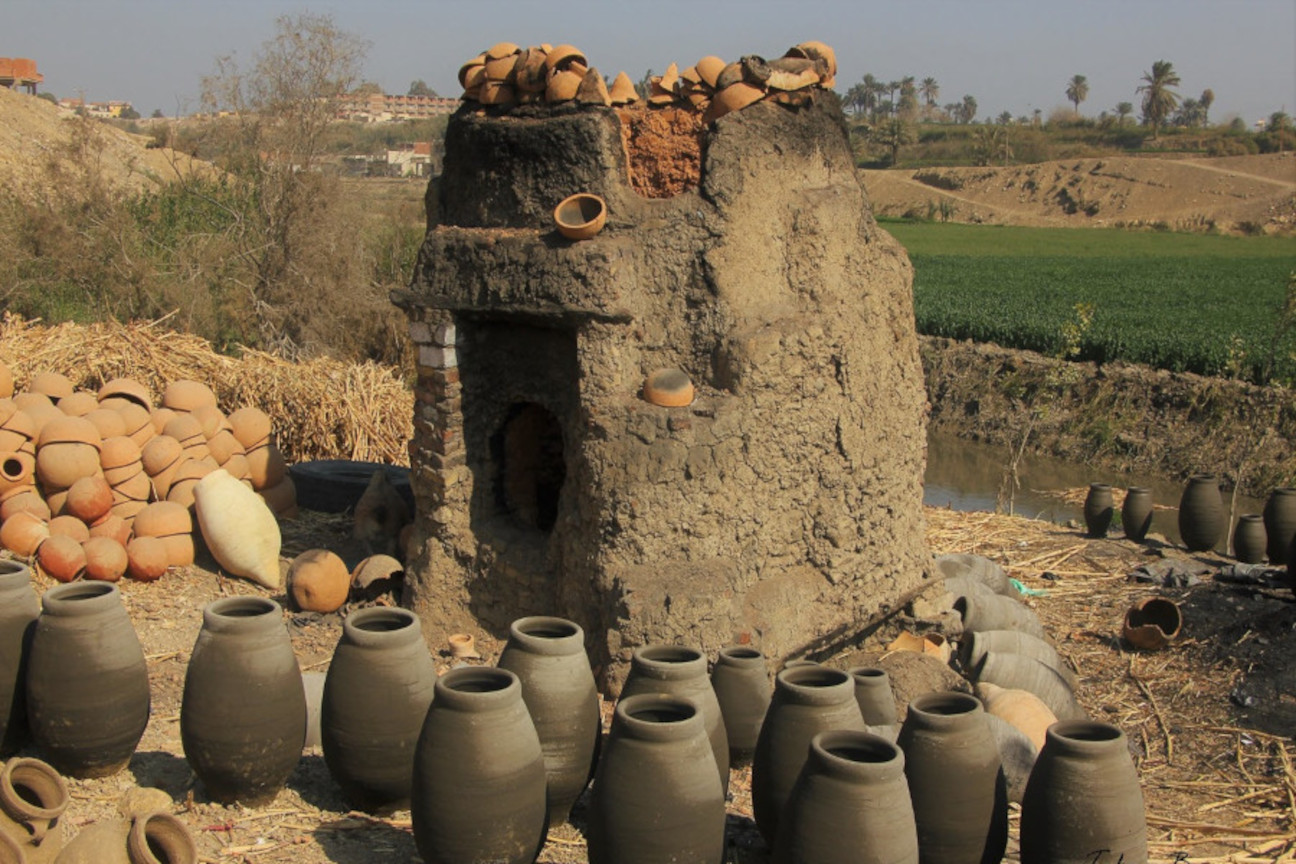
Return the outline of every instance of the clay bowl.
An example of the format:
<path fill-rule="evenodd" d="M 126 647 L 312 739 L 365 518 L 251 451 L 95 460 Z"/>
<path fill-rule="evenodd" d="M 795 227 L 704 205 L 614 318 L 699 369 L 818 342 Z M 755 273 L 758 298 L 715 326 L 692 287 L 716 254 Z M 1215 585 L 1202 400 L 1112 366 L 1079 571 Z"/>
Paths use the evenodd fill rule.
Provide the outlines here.
<path fill-rule="evenodd" d="M 147 387 L 140 382 L 132 378 L 118 378 L 106 382 L 99 390 L 97 395 L 101 403 L 107 399 L 117 397 L 130 401 L 148 411 L 152 409 L 152 397 Z"/>
<path fill-rule="evenodd" d="M 217 406 L 218 401 L 214 392 L 204 383 L 187 379 L 179 379 L 168 384 L 163 394 L 161 402 L 162 406 L 177 412 L 190 412 L 203 405 Z"/>
<path fill-rule="evenodd" d="M 554 210 L 554 220 L 560 233 L 569 239 L 576 241 L 588 239 L 599 233 L 605 225 L 607 214 L 606 202 L 599 196 L 591 193 L 577 193 L 561 201 Z"/>
<path fill-rule="evenodd" d="M 199 442 L 205 446 L 207 436 L 204 434 L 201 422 L 191 413 L 177 413 L 165 426 L 162 433 L 175 439 L 184 447 L 188 447 Z"/>
<path fill-rule="evenodd" d="M 100 451 L 100 460 L 101 466 L 105 471 L 133 466 L 140 466 L 142 462 L 142 453 L 135 441 L 129 437 L 122 435 L 104 439 Z"/>
<path fill-rule="evenodd" d="M 834 50 L 823 42 L 817 41 L 808 41 L 799 44 L 788 50 L 785 55 L 789 57 L 799 57 L 814 60 L 823 60 L 826 65 L 829 77 L 834 77 L 837 71 L 837 63 Z"/>
<path fill-rule="evenodd" d="M 97 396 L 93 392 L 78 390 L 58 401 L 57 406 L 61 412 L 69 416 L 82 417 L 100 408 Z"/>
<path fill-rule="evenodd" d="M 569 101 L 575 98 L 580 86 L 583 76 L 569 70 L 559 70 L 552 74 L 546 86 L 545 97 L 546 101 L 553 103 Z"/>
<path fill-rule="evenodd" d="M 35 560 L 39 571 L 59 582 L 72 582 L 85 570 L 86 558 L 81 542 L 69 536 L 52 534 L 40 546 Z"/>
<path fill-rule="evenodd" d="M 220 467 L 237 480 L 252 488 L 249 463 L 246 455 L 242 453 L 233 453 Z"/>
<path fill-rule="evenodd" d="M 123 503 L 127 501 L 147 502 L 151 495 L 153 488 L 153 484 L 150 478 L 141 470 L 131 476 L 112 485 L 111 487 L 115 503 Z"/>
<path fill-rule="evenodd" d="M 0 398 L 7 398 L 13 395 L 14 389 L 13 375 L 8 365 L 0 361 Z"/>
<path fill-rule="evenodd" d="M 254 488 L 259 490 L 271 487 L 282 481 L 287 472 L 287 466 L 281 452 L 273 444 L 249 452 L 246 456 L 248 467 L 248 473 Z"/>
<path fill-rule="evenodd" d="M 245 448 L 240 444 L 231 431 L 222 429 L 216 432 L 207 442 L 208 449 L 212 457 L 219 465 L 223 466 L 235 455 L 245 455 Z"/>
<path fill-rule="evenodd" d="M 721 59 L 713 55 L 708 55 L 698 60 L 695 66 L 698 75 L 705 84 L 714 90 L 717 85 L 717 80 L 727 64 Z"/>
<path fill-rule="evenodd" d="M 501 42 L 493 45 L 485 52 L 485 57 L 487 61 L 505 58 L 517 54 L 521 48 L 517 44 L 508 42 Z"/>
<path fill-rule="evenodd" d="M 461 87 L 466 89 L 470 86 L 468 82 L 469 76 L 474 69 L 481 70 L 484 66 L 486 59 L 484 51 L 476 57 L 468 61 L 461 66 L 458 73 L 458 79 Z"/>
<path fill-rule="evenodd" d="M 232 428 L 233 435 L 245 450 L 249 451 L 267 443 L 271 433 L 271 420 L 265 412 L 256 407 L 246 406 L 231 413 L 227 418 Z"/>
<path fill-rule="evenodd" d="M 203 405 L 196 408 L 190 415 L 197 420 L 205 438 L 209 439 L 222 430 L 227 430 L 231 428 L 226 415 L 214 406 Z"/>
<path fill-rule="evenodd" d="M 733 111 L 740 110 L 760 100 L 765 96 L 765 92 L 762 88 L 754 86 L 743 81 L 738 81 L 718 91 L 712 99 L 708 112 L 704 117 L 704 122 L 710 122 L 718 119 Z"/>
<path fill-rule="evenodd" d="M 642 389 L 643 398 L 651 404 L 667 407 L 682 407 L 692 404 L 695 394 L 695 389 L 688 375 L 679 369 L 671 368 L 654 370 L 646 378 Z"/>
<path fill-rule="evenodd" d="M 90 527 L 90 538 L 101 537 L 107 537 L 116 541 L 124 547 L 129 541 L 131 537 L 131 524 L 119 515 L 111 513 Z"/>
<path fill-rule="evenodd" d="M 285 476 L 281 482 L 271 487 L 260 490 L 260 494 L 267 505 L 276 516 L 285 519 L 295 518 L 298 514 L 298 509 L 295 485 L 291 476 Z"/>
<path fill-rule="evenodd" d="M 36 474 L 45 491 L 56 490 L 66 490 L 79 479 L 100 473 L 98 447 L 86 443 L 74 442 L 57 442 L 42 445 L 37 452 L 36 461 Z"/>
<path fill-rule="evenodd" d="M 0 523 L 7 520 L 12 516 L 20 512 L 24 512 L 34 516 L 42 522 L 48 522 L 52 515 L 45 499 L 32 487 L 6 498 L 0 504 Z"/>
<path fill-rule="evenodd" d="M 15 395 L 13 401 L 19 408 L 21 413 L 29 419 L 33 439 L 38 438 L 40 430 L 49 422 L 66 417 L 44 394 L 20 393 Z"/>
<path fill-rule="evenodd" d="M 104 477 L 91 476 L 78 479 L 68 490 L 67 498 L 64 504 L 64 512 L 88 526 L 92 524 L 110 513 L 113 503 L 113 489 Z"/>
<path fill-rule="evenodd" d="M 192 517 L 186 508 L 168 501 L 160 501 L 148 505 L 139 512 L 134 521 L 133 530 L 136 537 L 160 537 L 190 533 L 193 529 Z"/>
<path fill-rule="evenodd" d="M 166 424 L 178 413 L 171 409 L 159 406 L 151 412 L 151 421 L 155 431 L 158 434 L 162 434 Z"/>
<path fill-rule="evenodd" d="M 85 558 L 84 577 L 91 580 L 114 582 L 119 581 L 126 572 L 128 565 L 128 556 L 125 547 L 115 539 L 108 537 L 92 537 L 82 543 L 82 547 Z"/>
<path fill-rule="evenodd" d="M 125 434 L 133 440 L 141 448 L 158 433 L 152 425 L 150 412 L 134 403 L 129 403 L 117 409 L 122 416 L 126 431 Z"/>
<path fill-rule="evenodd" d="M 126 435 L 126 424 L 125 419 L 119 412 L 104 408 L 97 408 L 81 416 L 93 423 L 99 432 L 102 439 L 117 437 Z"/>
<path fill-rule="evenodd" d="M 326 614 L 338 610 L 346 600 L 350 591 L 351 575 L 342 559 L 333 552 L 323 549 L 312 549 L 302 553 L 292 560 L 288 575 L 289 590 L 296 606 L 303 611 L 312 611 Z"/>
<path fill-rule="evenodd" d="M 147 506 L 147 502 L 128 499 L 114 502 L 112 515 L 119 517 L 130 524 L 141 510 Z"/>
<path fill-rule="evenodd" d="M 560 70 L 568 68 L 573 63 L 578 63 L 583 66 L 588 66 L 588 62 L 584 54 L 574 46 L 567 44 L 561 44 L 554 47 L 545 54 L 545 65 L 551 70 Z"/>
<path fill-rule="evenodd" d="M 70 379 L 57 372 L 43 371 L 33 375 L 26 388 L 27 392 L 42 394 L 48 397 L 52 403 L 57 403 L 74 392 L 75 388 Z"/>
<path fill-rule="evenodd" d="M 31 557 L 50 536 L 48 523 L 29 512 L 17 512 L 7 518 L 0 526 L 0 545 L 19 556 L 25 558 Z"/>
<path fill-rule="evenodd" d="M 176 465 L 183 455 L 183 448 L 179 441 L 167 435 L 158 435 L 148 442 L 141 450 L 141 460 L 145 471 L 151 476 L 155 477 Z"/>
<path fill-rule="evenodd" d="M 134 580 L 149 582 L 155 581 L 165 574 L 169 563 L 167 555 L 167 545 L 162 539 L 155 537 L 136 537 L 129 542 L 126 549 L 128 560 L 127 575 Z"/>
<path fill-rule="evenodd" d="M 166 552 L 168 566 L 179 567 L 194 564 L 195 554 L 193 535 L 185 533 L 159 538 Z"/>
<path fill-rule="evenodd" d="M 33 418 L 24 410 L 20 406 L 16 400 L 0 400 L 0 430 L 30 440 L 36 439 L 39 433 L 39 427 Z M 52 405 L 45 401 L 51 410 L 55 410 Z"/>
<path fill-rule="evenodd" d="M 54 516 L 49 523 L 50 536 L 64 536 L 71 537 L 79 543 L 89 539 L 89 528 L 83 521 L 76 517 L 68 514 Z"/>

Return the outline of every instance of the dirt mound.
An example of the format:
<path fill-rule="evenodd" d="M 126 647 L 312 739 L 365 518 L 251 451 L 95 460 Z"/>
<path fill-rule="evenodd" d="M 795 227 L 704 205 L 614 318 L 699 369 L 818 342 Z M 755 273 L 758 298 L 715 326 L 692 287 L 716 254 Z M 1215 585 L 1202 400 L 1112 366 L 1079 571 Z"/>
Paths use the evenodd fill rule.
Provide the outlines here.
<path fill-rule="evenodd" d="M 944 211 L 953 222 L 1070 227 L 1158 226 L 1179 230 L 1211 230 L 1288 234 L 1296 232 L 1296 153 L 1216 158 L 1170 158 L 1126 157 L 1068 160 L 1010 167 L 942 168 L 862 172 L 876 215 L 934 217 Z"/>
<path fill-rule="evenodd" d="M 78 157 L 90 157 L 98 176 L 109 185 L 137 191 L 149 188 L 198 168 L 210 169 L 208 164 L 167 148 L 149 148 L 152 138 L 127 133 L 108 124 L 83 118 L 50 102 L 0 87 L 0 187 L 25 199 L 37 194 L 56 177 L 70 174 L 67 170 Z"/>
<path fill-rule="evenodd" d="M 701 181 L 702 147 L 705 128 L 698 113 L 677 108 L 651 109 L 643 105 L 617 110 L 621 120 L 622 136 L 629 159 L 631 184 L 637 193 L 649 198 L 666 198 L 697 188 Z"/>

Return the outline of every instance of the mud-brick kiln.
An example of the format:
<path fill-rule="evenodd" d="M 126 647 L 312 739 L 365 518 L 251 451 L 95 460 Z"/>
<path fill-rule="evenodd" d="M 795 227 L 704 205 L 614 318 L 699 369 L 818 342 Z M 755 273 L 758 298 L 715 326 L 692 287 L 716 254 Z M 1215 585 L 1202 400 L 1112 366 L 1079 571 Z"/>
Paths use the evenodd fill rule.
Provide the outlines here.
<path fill-rule="evenodd" d="M 448 123 L 444 175 L 430 187 L 430 224 L 411 286 L 393 297 L 408 314 L 419 354 L 412 481 L 418 501 L 417 552 L 408 569 L 405 604 L 419 612 L 433 640 L 457 629 L 483 629 L 503 637 L 512 618 L 554 613 L 580 622 L 609 692 L 618 690 L 634 646 L 669 641 L 713 652 L 727 644 L 751 643 L 776 660 L 850 636 L 861 622 L 919 583 L 929 560 L 921 506 L 927 408 L 913 320 L 910 267 L 901 246 L 877 227 L 855 170 L 837 98 L 822 90 L 799 109 L 764 101 L 723 117 L 704 133 L 698 187 L 654 200 L 636 194 L 618 112 L 601 106 L 534 106 L 510 111 L 460 110 Z M 607 201 L 608 225 L 593 239 L 572 243 L 554 231 L 554 205 L 574 192 L 596 193 Z M 697 387 L 688 407 L 658 407 L 641 396 L 646 373 L 665 367 L 684 369 Z"/>

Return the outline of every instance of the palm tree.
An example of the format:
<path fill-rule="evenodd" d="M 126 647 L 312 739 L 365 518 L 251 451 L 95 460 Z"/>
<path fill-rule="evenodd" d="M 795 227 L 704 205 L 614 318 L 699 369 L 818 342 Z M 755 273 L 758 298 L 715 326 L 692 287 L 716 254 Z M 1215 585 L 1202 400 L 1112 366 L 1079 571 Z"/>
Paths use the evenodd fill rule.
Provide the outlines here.
<path fill-rule="evenodd" d="M 897 80 L 894 80 L 887 83 L 887 91 L 890 95 L 890 100 L 892 108 L 892 112 L 894 112 L 896 103 L 896 92 L 901 88 L 901 82 Z"/>
<path fill-rule="evenodd" d="M 867 107 L 870 97 L 863 83 L 859 83 L 850 87 L 843 100 L 846 106 L 852 110 L 852 113 L 857 114 L 862 110 Z"/>
<path fill-rule="evenodd" d="M 1170 88 L 1178 86 L 1181 82 L 1170 61 L 1159 60 L 1154 62 L 1150 73 L 1145 73 L 1142 79 L 1145 83 L 1139 86 L 1135 91 L 1143 94 L 1142 109 L 1144 123 L 1152 126 L 1154 141 L 1157 137 L 1160 127 L 1178 105 L 1179 95 Z"/>
<path fill-rule="evenodd" d="M 1066 88 L 1066 97 L 1075 105 L 1075 112 L 1079 114 L 1079 104 L 1086 99 L 1089 91 L 1089 87 L 1086 76 L 1076 74 L 1070 80 Z"/>
<path fill-rule="evenodd" d="M 1122 127 L 1124 124 L 1125 118 L 1131 115 L 1133 110 L 1133 105 L 1129 102 L 1119 102 L 1115 109 L 1117 113 L 1119 123 Z"/>
<path fill-rule="evenodd" d="M 961 122 L 965 124 L 971 123 L 975 118 L 978 106 L 977 102 L 973 96 L 969 95 L 964 95 L 960 108 L 961 114 Z"/>
<path fill-rule="evenodd" d="M 1199 101 L 1202 111 L 1202 116 L 1203 126 L 1209 126 L 1208 114 L 1210 107 L 1213 103 L 1215 96 L 1212 89 L 1208 88 L 1202 92 Z"/>
<path fill-rule="evenodd" d="M 920 92 L 926 105 L 930 107 L 934 107 L 939 96 L 940 90 L 938 83 L 933 77 L 928 77 L 923 79 L 920 88 Z"/>
<path fill-rule="evenodd" d="M 862 108 L 871 115 L 876 109 L 877 101 L 877 97 L 879 93 L 879 83 L 875 76 L 870 73 L 866 73 L 863 77 L 861 84 L 864 91 L 865 101 Z"/>

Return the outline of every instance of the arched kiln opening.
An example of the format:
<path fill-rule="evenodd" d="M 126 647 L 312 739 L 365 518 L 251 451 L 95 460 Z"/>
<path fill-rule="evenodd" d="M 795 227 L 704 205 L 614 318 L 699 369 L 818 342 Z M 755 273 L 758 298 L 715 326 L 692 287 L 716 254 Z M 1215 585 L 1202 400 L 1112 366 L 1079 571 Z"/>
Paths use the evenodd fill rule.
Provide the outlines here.
<path fill-rule="evenodd" d="M 528 402 L 511 405 L 505 419 L 492 442 L 498 473 L 496 485 L 496 500 L 500 509 L 525 527 L 551 531 L 556 521 L 561 492 L 566 475 L 562 429 L 557 417 L 538 403 Z"/>

